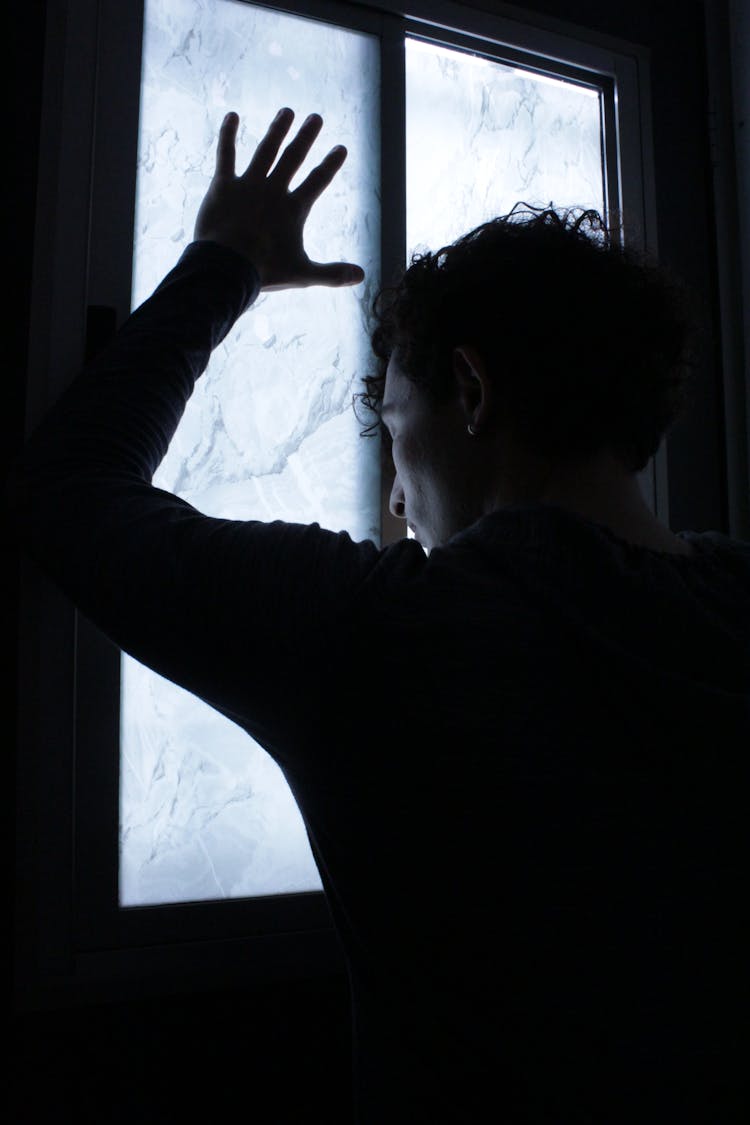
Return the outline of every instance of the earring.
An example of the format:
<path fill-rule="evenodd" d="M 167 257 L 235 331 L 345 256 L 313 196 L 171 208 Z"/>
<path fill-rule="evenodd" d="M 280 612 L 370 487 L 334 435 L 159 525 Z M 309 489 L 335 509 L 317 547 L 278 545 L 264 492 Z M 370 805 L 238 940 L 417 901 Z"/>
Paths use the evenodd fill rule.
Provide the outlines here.
<path fill-rule="evenodd" d="M 471 422 L 467 426 L 467 430 L 470 436 L 477 436 L 478 432 Z"/>

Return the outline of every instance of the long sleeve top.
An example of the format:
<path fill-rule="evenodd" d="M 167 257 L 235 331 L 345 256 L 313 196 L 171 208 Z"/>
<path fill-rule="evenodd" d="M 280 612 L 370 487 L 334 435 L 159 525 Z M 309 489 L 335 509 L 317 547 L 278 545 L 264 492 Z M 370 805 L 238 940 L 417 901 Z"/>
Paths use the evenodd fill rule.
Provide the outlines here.
<path fill-rule="evenodd" d="M 732 1120 L 747 1029 L 746 919 L 748 752 L 750 748 L 750 545 L 714 531 L 679 533 L 696 548 L 692 556 L 670 555 L 625 543 L 607 529 L 551 504 L 532 504 L 495 510 L 428 554 L 408 538 L 384 548 L 312 525 L 211 518 L 151 483 L 209 355 L 258 296 L 258 274 L 245 258 L 213 243 L 191 243 L 169 275 L 66 391 L 31 438 L 15 474 L 12 511 L 26 548 L 77 606 L 124 651 L 199 697 L 247 731 L 279 764 L 299 805 L 349 970 L 353 1005 L 355 1104 L 359 1124 L 485 1121 L 591 1123 Z"/>

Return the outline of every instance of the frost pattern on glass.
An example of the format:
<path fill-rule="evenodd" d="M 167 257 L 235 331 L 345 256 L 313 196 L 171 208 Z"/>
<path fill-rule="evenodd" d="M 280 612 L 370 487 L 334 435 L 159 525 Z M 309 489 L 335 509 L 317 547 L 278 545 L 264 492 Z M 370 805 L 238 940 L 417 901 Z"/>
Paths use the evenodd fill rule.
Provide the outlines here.
<path fill-rule="evenodd" d="M 379 541 L 379 453 L 376 441 L 363 441 L 350 402 L 371 359 L 365 318 L 379 281 L 379 54 L 373 37 L 229 0 L 146 0 L 134 251 L 133 308 L 146 300 L 191 240 L 195 215 L 213 172 L 218 128 L 227 109 L 240 112 L 237 171 L 243 168 L 279 107 L 289 104 L 296 114 L 292 135 L 310 111 L 321 111 L 325 125 L 293 187 L 334 144 L 344 143 L 350 152 L 342 171 L 313 209 L 305 248 L 313 259 L 355 261 L 364 267 L 368 281 L 355 289 L 312 289 L 262 295 L 220 346 L 196 389 L 154 482 L 215 517 L 312 523 Z M 189 694 L 124 655 L 122 667 L 120 810 L 120 903 L 127 906 L 320 890 L 321 884 L 300 813 L 280 769 L 247 734 Z"/>
<path fill-rule="evenodd" d="M 603 176 L 599 92 L 559 79 L 534 74 L 450 48 L 406 38 L 407 165 L 407 242 L 410 255 L 417 248 L 437 250 L 481 223 L 509 211 L 517 201 L 540 205 L 595 207 L 603 215 Z"/>

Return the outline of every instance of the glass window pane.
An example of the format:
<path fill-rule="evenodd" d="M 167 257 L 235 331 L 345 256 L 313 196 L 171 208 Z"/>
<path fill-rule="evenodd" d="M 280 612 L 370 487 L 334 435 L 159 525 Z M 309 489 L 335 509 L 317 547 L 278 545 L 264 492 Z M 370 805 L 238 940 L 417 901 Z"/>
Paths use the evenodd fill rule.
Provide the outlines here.
<path fill-rule="evenodd" d="M 485 221 L 510 211 L 517 201 L 538 205 L 594 207 L 604 214 L 600 92 L 563 80 L 539 75 L 451 48 L 408 38 L 406 44 L 407 156 L 407 244 L 410 255 L 417 246 L 435 251 Z"/>
<path fill-rule="evenodd" d="M 146 0 L 133 273 L 133 307 L 147 298 L 191 240 L 195 215 L 213 171 L 217 130 L 227 109 L 239 111 L 238 169 L 250 156 L 279 107 L 289 105 L 296 111 L 295 129 L 312 110 L 321 111 L 325 126 L 294 186 L 334 144 L 345 143 L 350 154 L 336 180 L 313 209 L 306 246 L 312 258 L 356 261 L 364 267 L 368 282 L 357 289 L 313 289 L 263 295 L 217 351 L 196 390 L 154 483 L 184 498 L 207 515 L 229 518 L 310 522 L 379 541 L 379 453 L 376 442 L 361 440 L 351 401 L 370 356 L 366 317 L 379 280 L 379 56 L 376 38 L 230 0 Z M 321 887 L 301 817 L 279 768 L 245 733 L 186 692 L 124 656 L 122 666 L 120 817 L 120 903 L 124 906 L 310 891 Z"/>

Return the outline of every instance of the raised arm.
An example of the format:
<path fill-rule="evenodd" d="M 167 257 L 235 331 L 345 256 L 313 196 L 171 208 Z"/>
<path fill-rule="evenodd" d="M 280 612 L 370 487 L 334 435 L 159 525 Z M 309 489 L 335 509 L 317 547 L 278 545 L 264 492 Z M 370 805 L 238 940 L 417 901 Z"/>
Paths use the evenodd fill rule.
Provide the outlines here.
<path fill-rule="evenodd" d="M 342 263 L 313 264 L 304 252 L 302 233 L 310 208 L 340 167 L 345 154 L 335 148 L 293 193 L 287 187 L 322 125 L 319 116 L 309 119 L 269 172 L 291 123 L 291 114 L 282 112 L 267 132 L 243 176 L 233 175 L 236 114 L 225 118 L 219 141 L 216 172 L 198 217 L 195 240 L 150 298 L 131 315 L 113 339 L 61 397 L 26 445 L 11 486 L 12 516 L 28 551 L 73 602 L 124 650 L 233 717 L 267 744 L 274 741 L 274 724 L 292 711 L 283 701 L 289 681 L 308 651 L 321 647 L 321 633 L 378 556 L 376 547 L 310 526 L 211 519 L 171 493 L 152 487 L 152 476 L 166 452 L 196 381 L 216 347 L 262 289 L 320 284 L 343 285 L 362 280 L 362 270 Z"/>

